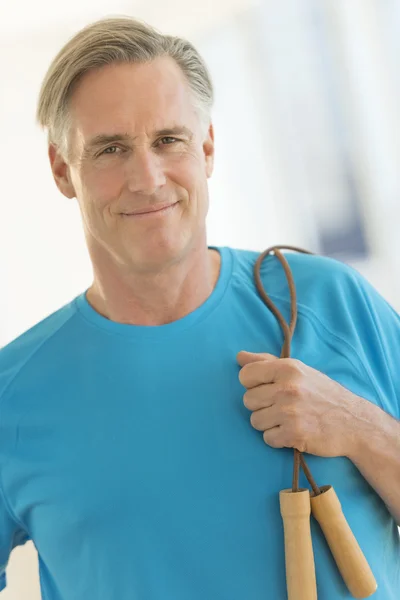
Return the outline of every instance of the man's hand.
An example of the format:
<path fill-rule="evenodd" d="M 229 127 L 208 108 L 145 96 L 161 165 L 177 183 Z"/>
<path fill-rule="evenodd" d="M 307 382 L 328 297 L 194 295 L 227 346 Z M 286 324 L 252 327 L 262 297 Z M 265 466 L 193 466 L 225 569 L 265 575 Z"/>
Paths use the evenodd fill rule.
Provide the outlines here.
<path fill-rule="evenodd" d="M 237 361 L 242 368 L 239 373 L 239 380 L 247 390 L 243 398 L 245 406 L 252 411 L 250 422 L 255 429 L 263 432 L 264 441 L 273 448 L 289 447 L 296 448 L 300 451 L 323 457 L 351 456 L 353 449 L 352 445 L 357 438 L 358 419 L 362 412 L 362 403 L 368 402 L 357 396 L 324 374 L 295 359 L 281 359 L 269 354 L 259 354 L 242 351 L 237 354 Z"/>
<path fill-rule="evenodd" d="M 247 390 L 244 396 L 244 405 L 252 411 L 250 421 L 254 428 L 263 432 L 264 441 L 275 448 L 292 447 L 304 452 L 323 457 L 345 456 L 351 460 L 385 503 L 397 524 L 400 528 L 400 422 L 374 404 L 354 394 L 322 373 L 294 359 L 280 359 L 268 354 L 259 354 L 240 351 L 236 357 L 240 366 L 239 380 Z"/>

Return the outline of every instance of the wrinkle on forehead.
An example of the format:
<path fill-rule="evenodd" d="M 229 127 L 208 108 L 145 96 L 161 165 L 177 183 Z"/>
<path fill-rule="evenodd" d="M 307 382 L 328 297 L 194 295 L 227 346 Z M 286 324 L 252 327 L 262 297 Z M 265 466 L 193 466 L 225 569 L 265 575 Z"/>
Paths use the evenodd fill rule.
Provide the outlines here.
<path fill-rule="evenodd" d="M 198 120 L 193 101 L 193 97 L 187 81 L 179 66 L 170 57 L 163 57 L 146 64 L 136 64 L 126 63 L 110 65 L 87 73 L 75 90 L 71 100 L 71 115 L 75 124 L 75 144 L 82 150 L 96 135 L 130 135 L 133 139 L 137 135 L 151 135 L 155 131 L 173 127 L 178 125 L 196 129 L 194 122 Z"/>

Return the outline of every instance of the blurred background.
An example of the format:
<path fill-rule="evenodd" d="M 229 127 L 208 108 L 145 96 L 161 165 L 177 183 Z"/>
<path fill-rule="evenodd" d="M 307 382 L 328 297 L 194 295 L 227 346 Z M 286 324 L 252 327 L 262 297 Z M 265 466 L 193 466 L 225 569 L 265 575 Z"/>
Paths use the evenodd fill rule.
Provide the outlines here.
<path fill-rule="evenodd" d="M 216 147 L 215 173 L 210 181 L 211 206 L 208 219 L 209 244 L 247 248 L 260 251 L 275 243 L 295 245 L 342 260 L 355 267 L 400 311 L 400 174 L 400 2 L 396 0 L 192 0 L 95 0 L 70 0 L 62 5 L 44 0 L 0 4 L 0 130 L 4 139 L 0 147 L 1 182 L 0 205 L 0 347 L 84 291 L 92 281 L 92 272 L 85 244 L 77 202 L 65 199 L 56 189 L 48 162 L 45 136 L 35 124 L 35 108 L 41 82 L 50 63 L 63 44 L 82 27 L 98 18 L 123 14 L 143 19 L 166 33 L 184 36 L 193 41 L 208 62 L 216 92 L 214 116 Z M 3 600 L 40 600 L 37 558 L 32 541 L 13 552 L 8 569 L 8 587 L 2 594 Z"/>

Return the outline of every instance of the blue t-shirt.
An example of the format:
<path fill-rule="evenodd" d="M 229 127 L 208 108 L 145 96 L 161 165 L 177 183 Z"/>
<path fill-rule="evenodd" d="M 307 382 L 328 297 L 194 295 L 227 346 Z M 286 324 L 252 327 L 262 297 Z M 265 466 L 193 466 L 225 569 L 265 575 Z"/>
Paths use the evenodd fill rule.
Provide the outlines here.
<path fill-rule="evenodd" d="M 283 527 L 279 504 L 279 490 L 291 487 L 293 450 L 269 448 L 249 421 L 251 413 L 244 405 L 236 356 L 239 350 L 280 354 L 283 338 L 279 324 L 261 299 L 255 287 L 253 269 L 258 252 L 221 247 L 221 272 L 215 290 L 201 306 L 180 320 L 161 326 L 137 326 L 113 322 L 96 312 L 86 300 L 86 291 L 0 350 L 0 590 L 6 586 L 5 568 L 12 548 L 32 539 L 38 552 L 42 594 L 45 600 L 281 600 L 286 598 Z M 400 402 L 400 318 L 388 304 L 355 270 L 330 258 L 287 253 L 297 287 L 299 314 L 291 355 L 321 371 L 398 419 Z M 397 600 L 400 596 L 400 546 L 398 529 L 387 508 L 349 459 L 305 456 L 318 485 L 333 485 L 350 525 L 378 581 L 376 600 Z M 311 520 L 319 600 L 351 599 L 317 523 Z M 271 255 L 262 265 L 263 287 L 288 319 L 290 304 L 286 280 L 277 258 Z M 302 474 L 301 487 L 309 487 Z"/>

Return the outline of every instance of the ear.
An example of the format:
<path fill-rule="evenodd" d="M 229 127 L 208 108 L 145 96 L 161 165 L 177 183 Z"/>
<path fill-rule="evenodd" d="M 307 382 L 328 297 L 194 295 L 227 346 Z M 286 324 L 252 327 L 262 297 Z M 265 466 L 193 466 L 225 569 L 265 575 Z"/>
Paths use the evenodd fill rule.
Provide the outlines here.
<path fill-rule="evenodd" d="M 76 197 L 74 186 L 73 186 L 70 174 L 70 168 L 63 158 L 57 147 L 53 144 L 50 144 L 48 150 L 48 154 L 54 179 L 57 186 L 61 193 L 68 198 L 72 198 Z"/>
<path fill-rule="evenodd" d="M 213 125 L 212 122 L 209 126 L 206 138 L 203 143 L 203 149 L 205 160 L 206 172 L 207 178 L 210 178 L 213 172 L 214 164 L 214 132 Z"/>

